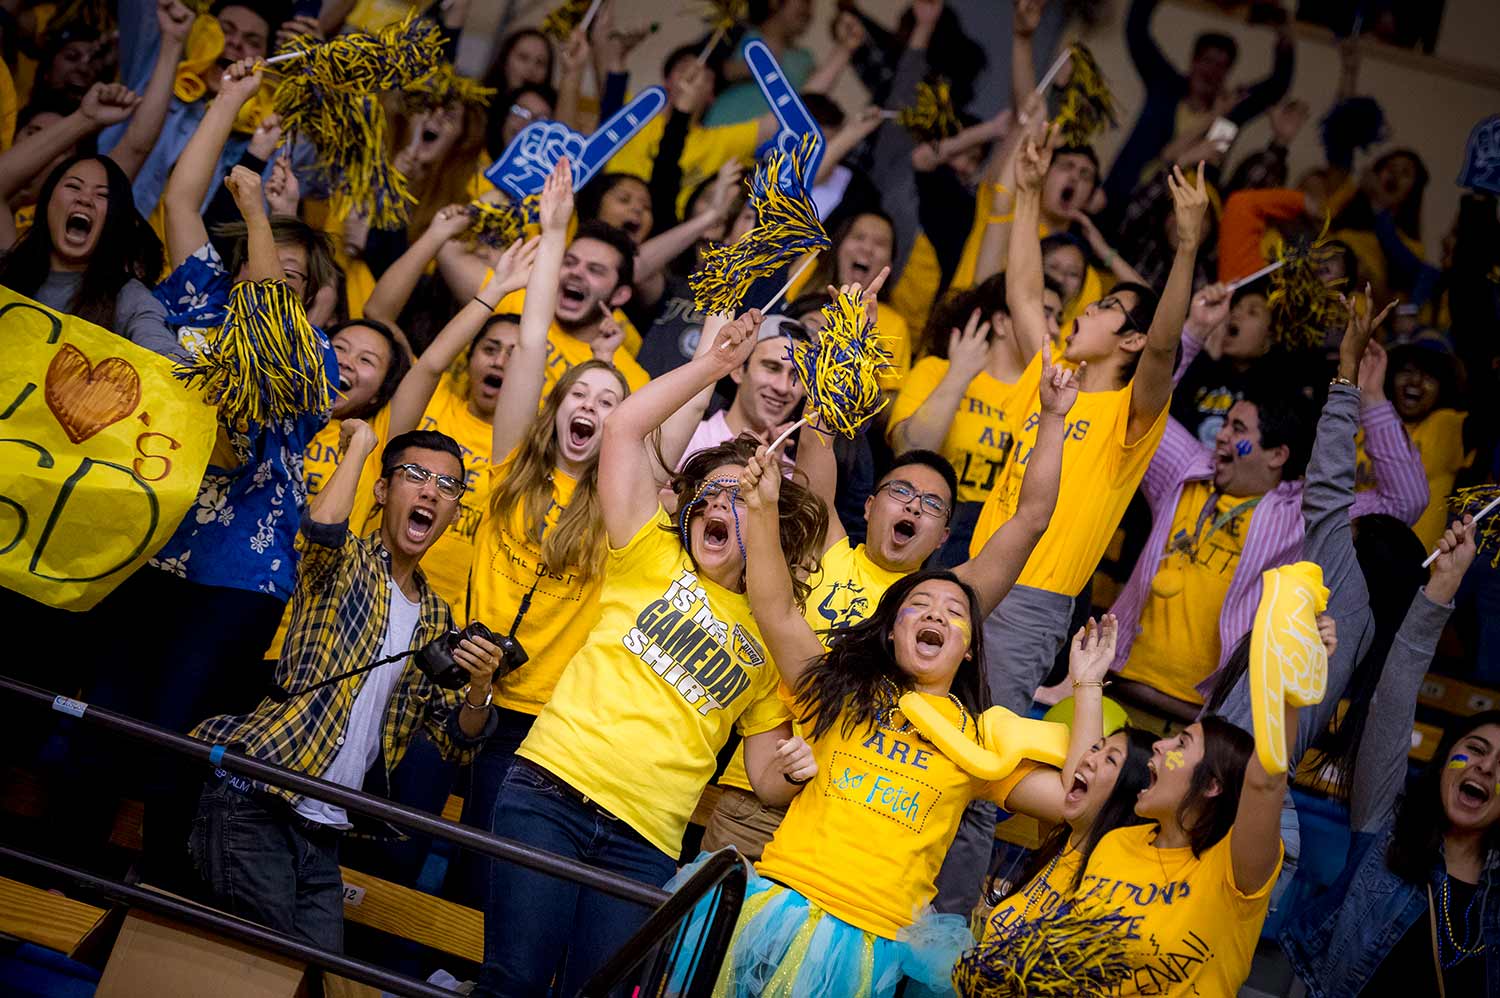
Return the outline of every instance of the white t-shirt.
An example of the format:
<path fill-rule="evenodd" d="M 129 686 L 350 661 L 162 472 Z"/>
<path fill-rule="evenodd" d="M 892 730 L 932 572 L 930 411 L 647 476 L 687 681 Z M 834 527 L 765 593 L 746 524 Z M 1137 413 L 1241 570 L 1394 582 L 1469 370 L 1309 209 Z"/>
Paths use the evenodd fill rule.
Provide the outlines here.
<path fill-rule="evenodd" d="M 354 789 L 362 787 L 366 772 L 379 756 L 381 726 L 387 703 L 409 661 L 401 660 L 381 666 L 363 677 L 363 684 L 356 697 L 338 753 L 319 778 Z M 389 581 L 389 614 L 380 658 L 396 655 L 408 650 L 420 616 L 420 603 L 409 601 L 393 581 Z M 297 813 L 312 821 L 346 828 L 351 826 L 344 809 L 305 797 L 294 807 Z"/>

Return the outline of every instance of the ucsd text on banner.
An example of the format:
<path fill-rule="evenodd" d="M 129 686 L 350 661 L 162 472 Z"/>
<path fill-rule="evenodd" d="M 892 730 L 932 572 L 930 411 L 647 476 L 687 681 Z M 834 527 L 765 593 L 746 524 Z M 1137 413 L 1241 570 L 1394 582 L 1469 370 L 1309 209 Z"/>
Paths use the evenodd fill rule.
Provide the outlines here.
<path fill-rule="evenodd" d="M 171 361 L 84 320 L 60 313 L 0 286 L 0 347 L 6 359 L 0 370 L 0 585 L 52 606 L 85 611 L 123 581 L 167 541 L 194 500 L 218 431 L 215 409 L 173 377 Z"/>

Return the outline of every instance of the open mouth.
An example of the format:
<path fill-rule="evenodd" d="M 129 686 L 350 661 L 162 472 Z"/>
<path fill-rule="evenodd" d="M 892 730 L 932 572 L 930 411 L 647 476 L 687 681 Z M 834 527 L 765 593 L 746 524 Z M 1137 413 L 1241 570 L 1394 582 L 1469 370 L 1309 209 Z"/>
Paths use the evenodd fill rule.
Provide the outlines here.
<path fill-rule="evenodd" d="M 1138 796 L 1142 795 L 1150 791 L 1155 785 L 1158 779 L 1158 774 L 1156 762 L 1153 758 L 1147 763 L 1148 773 L 1148 782 L 1146 788 L 1140 791 Z"/>
<path fill-rule="evenodd" d="M 892 527 L 892 533 L 897 545 L 908 543 L 915 535 L 917 526 L 913 520 L 906 516 L 897 520 Z"/>
<path fill-rule="evenodd" d="M 851 260 L 849 263 L 850 276 L 855 280 L 863 283 L 870 274 L 872 268 L 868 262 L 859 260 Z"/>
<path fill-rule="evenodd" d="M 716 516 L 704 519 L 703 534 L 704 547 L 712 551 L 722 550 L 727 546 L 729 539 L 729 525 L 722 519 Z"/>
<path fill-rule="evenodd" d="M 591 441 L 597 430 L 597 426 L 592 420 L 579 416 L 572 419 L 569 424 L 568 429 L 569 442 L 576 450 L 584 447 Z"/>
<path fill-rule="evenodd" d="M 1409 386 L 1398 389 L 1397 396 L 1397 400 L 1409 406 L 1414 407 L 1418 406 L 1422 401 L 1425 393 L 1422 388 L 1415 386 Z"/>
<path fill-rule="evenodd" d="M 578 286 L 565 284 L 560 287 L 560 299 L 564 302 L 572 306 L 581 306 L 587 297 L 586 290 Z"/>
<path fill-rule="evenodd" d="M 641 221 L 637 219 L 626 219 L 620 224 L 619 228 L 634 239 L 637 238 L 641 228 Z"/>
<path fill-rule="evenodd" d="M 65 220 L 64 229 L 65 237 L 71 240 L 80 242 L 86 239 L 92 228 L 93 220 L 90 216 L 82 212 L 71 212 Z"/>
<path fill-rule="evenodd" d="M 1080 799 L 1086 794 L 1089 784 L 1088 778 L 1081 772 L 1075 771 L 1072 783 L 1068 791 L 1065 796 L 1067 800 L 1076 801 Z"/>
<path fill-rule="evenodd" d="M 941 650 L 945 642 L 945 635 L 941 630 L 933 626 L 924 626 L 914 635 L 918 652 L 925 655 L 933 655 Z"/>
<path fill-rule="evenodd" d="M 406 527 L 407 538 L 414 544 L 420 544 L 427 538 L 435 521 L 435 514 L 433 510 L 427 507 L 417 506 L 410 510 Z"/>
<path fill-rule="evenodd" d="M 1059 200 L 1064 207 L 1070 207 L 1072 204 L 1077 192 L 1075 187 L 1071 185 L 1065 185 L 1059 193 Z"/>
<path fill-rule="evenodd" d="M 440 135 L 436 130 L 429 127 L 422 130 L 421 135 L 422 141 L 427 144 L 435 143 L 439 139 Z"/>
<path fill-rule="evenodd" d="M 1481 808 L 1489 802 L 1491 795 L 1491 789 L 1475 780 L 1471 779 L 1465 779 L 1460 783 L 1457 792 L 1460 801 L 1473 808 Z"/>
<path fill-rule="evenodd" d="M 338 379 L 338 386 L 340 393 L 347 394 L 353 383 L 347 374 L 340 373 Z"/>
<path fill-rule="evenodd" d="M 1239 334 L 1239 326 L 1234 322 L 1230 322 L 1226 328 L 1226 338 L 1236 338 Z"/>
<path fill-rule="evenodd" d="M 486 387 L 497 391 L 503 385 L 503 375 L 493 372 L 485 375 L 480 382 Z"/>

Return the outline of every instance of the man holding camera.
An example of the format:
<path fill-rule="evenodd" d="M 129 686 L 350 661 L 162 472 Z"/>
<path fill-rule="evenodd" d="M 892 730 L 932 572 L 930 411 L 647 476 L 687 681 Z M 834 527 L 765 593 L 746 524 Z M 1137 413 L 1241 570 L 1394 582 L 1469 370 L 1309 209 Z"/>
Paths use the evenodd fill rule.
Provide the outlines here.
<path fill-rule="evenodd" d="M 249 715 L 210 717 L 192 735 L 354 789 L 365 785 L 367 772 L 382 779 L 383 790 L 420 726 L 446 756 L 467 760 L 495 727 L 490 684 L 502 658 L 500 650 L 471 626 L 461 637 L 454 631 L 450 608 L 428 585 L 417 563 L 455 518 L 465 486 L 459 447 L 450 437 L 429 430 L 400 434 L 385 447 L 374 496 L 384 509 L 379 531 L 358 539 L 347 528 L 361 470 L 379 439 L 362 420 L 342 422 L 339 466 L 303 516 L 298 543 L 302 554 L 286 640 L 275 673 L 279 690 Z M 203 789 L 189 844 L 193 863 L 220 907 L 331 951 L 342 951 L 343 925 L 339 838 L 351 825 L 344 809 L 218 770 Z"/>

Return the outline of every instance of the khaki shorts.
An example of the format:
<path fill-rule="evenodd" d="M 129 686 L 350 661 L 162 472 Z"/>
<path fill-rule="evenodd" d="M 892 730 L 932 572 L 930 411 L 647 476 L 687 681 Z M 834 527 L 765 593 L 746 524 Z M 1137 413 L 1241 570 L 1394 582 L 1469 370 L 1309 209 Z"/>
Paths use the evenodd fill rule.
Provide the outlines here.
<path fill-rule="evenodd" d="M 759 861 L 766 843 L 771 839 L 786 814 L 786 807 L 771 807 L 764 804 L 754 793 L 733 787 L 721 787 L 722 792 L 706 826 L 702 842 L 702 850 L 712 852 L 733 844 L 745 858 L 753 862 Z"/>

